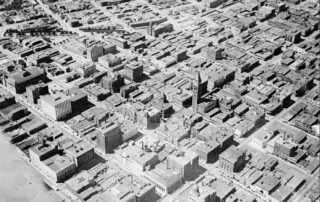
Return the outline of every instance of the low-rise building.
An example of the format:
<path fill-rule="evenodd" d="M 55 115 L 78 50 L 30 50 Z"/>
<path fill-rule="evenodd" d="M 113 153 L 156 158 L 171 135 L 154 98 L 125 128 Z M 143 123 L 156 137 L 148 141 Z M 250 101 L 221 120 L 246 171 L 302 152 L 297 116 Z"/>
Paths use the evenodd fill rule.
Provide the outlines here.
<path fill-rule="evenodd" d="M 118 147 L 115 151 L 115 155 L 118 162 L 130 169 L 130 171 L 134 173 L 139 176 L 141 176 L 144 172 L 145 171 L 149 170 L 155 166 L 159 161 L 158 159 L 158 155 L 154 152 L 146 152 L 147 148 L 142 141 L 141 146 L 135 144 L 135 142 L 131 141 L 129 143 L 125 143 Z"/>
<path fill-rule="evenodd" d="M 76 70 L 81 76 L 82 77 L 88 77 L 93 74 L 96 70 L 96 65 L 94 63 L 90 62 L 86 63 L 85 63 L 79 66 Z"/>
<path fill-rule="evenodd" d="M 42 69 L 38 67 L 29 67 L 25 69 L 20 71 L 20 70 L 9 74 L 5 80 L 4 78 L 4 85 L 9 89 L 16 93 L 20 94 L 26 91 L 26 87 L 39 82 L 40 81 L 45 80 L 46 76 L 46 74 L 43 69 Z"/>
<path fill-rule="evenodd" d="M 153 170 L 145 171 L 144 178 L 145 178 L 156 185 L 156 191 L 160 196 L 164 196 L 168 194 L 170 194 L 174 191 L 181 185 L 183 180 L 181 175 L 176 173 L 172 170 L 167 168 L 164 164 L 158 164 Z"/>
<path fill-rule="evenodd" d="M 94 156 L 94 148 L 88 143 L 84 141 L 78 141 L 80 142 L 76 142 L 65 149 L 66 150 L 66 154 L 72 158 L 76 165 L 76 166 L 80 166 L 85 164 L 91 160 Z"/>
<path fill-rule="evenodd" d="M 69 177 L 73 175 L 76 169 L 76 165 L 74 161 L 67 157 L 65 156 L 55 155 L 41 162 L 41 166 L 40 167 L 43 172 L 52 180 L 55 182 L 62 182 L 68 178 Z"/>

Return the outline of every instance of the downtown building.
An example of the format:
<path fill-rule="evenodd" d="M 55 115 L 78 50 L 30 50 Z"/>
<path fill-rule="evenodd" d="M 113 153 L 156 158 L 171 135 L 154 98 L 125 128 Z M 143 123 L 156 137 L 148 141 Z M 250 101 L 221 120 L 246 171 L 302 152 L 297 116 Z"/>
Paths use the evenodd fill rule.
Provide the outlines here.
<path fill-rule="evenodd" d="M 72 109 L 71 102 L 69 98 L 69 97 L 62 93 L 54 93 L 56 94 L 49 95 L 45 95 L 40 97 L 40 104 L 42 112 L 51 118 L 56 121 L 64 120 L 72 114 Z"/>

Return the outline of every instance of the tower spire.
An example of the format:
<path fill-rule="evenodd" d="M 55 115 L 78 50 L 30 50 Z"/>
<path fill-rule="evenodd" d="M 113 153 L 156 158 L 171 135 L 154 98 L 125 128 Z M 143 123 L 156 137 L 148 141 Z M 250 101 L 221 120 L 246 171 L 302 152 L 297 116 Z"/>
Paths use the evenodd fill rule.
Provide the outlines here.
<path fill-rule="evenodd" d="M 192 87 L 193 92 L 192 105 L 193 111 L 196 112 L 198 111 L 198 106 L 199 98 L 201 95 L 201 85 L 202 81 L 201 80 L 201 76 L 199 71 L 197 71 L 197 73 L 195 74 L 197 74 L 195 79 L 196 81 Z"/>
<path fill-rule="evenodd" d="M 196 80 L 198 85 L 201 84 L 201 78 L 200 71 L 197 71 L 197 76 Z"/>

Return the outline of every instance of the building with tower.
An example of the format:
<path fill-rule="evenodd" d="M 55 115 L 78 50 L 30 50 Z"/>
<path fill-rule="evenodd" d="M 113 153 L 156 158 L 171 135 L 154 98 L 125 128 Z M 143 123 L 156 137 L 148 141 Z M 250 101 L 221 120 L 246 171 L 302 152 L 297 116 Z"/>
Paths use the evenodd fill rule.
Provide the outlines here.
<path fill-rule="evenodd" d="M 195 82 L 192 83 L 192 89 L 193 93 L 192 98 L 192 108 L 194 112 L 197 112 L 198 110 L 198 104 L 200 100 L 203 93 L 203 88 L 200 72 L 197 72 L 197 74 Z"/>
<path fill-rule="evenodd" d="M 162 94 L 154 95 L 153 100 L 153 106 L 157 109 L 161 111 L 161 117 L 164 118 L 168 118 L 171 114 L 173 112 L 173 108 L 171 104 L 169 103 L 167 103 L 166 95 L 164 93 L 160 93 Z"/>
<path fill-rule="evenodd" d="M 188 199 L 189 201 L 198 202 L 203 202 L 218 201 L 216 196 L 216 192 L 212 187 L 206 186 L 202 186 L 194 185 L 194 187 L 190 192 L 188 195 Z"/>

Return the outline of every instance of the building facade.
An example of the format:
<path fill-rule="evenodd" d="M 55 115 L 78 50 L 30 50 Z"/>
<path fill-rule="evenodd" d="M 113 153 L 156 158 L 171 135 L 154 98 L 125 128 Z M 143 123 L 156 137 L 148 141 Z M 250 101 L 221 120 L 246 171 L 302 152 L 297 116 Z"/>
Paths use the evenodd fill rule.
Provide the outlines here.
<path fill-rule="evenodd" d="M 119 146 L 122 142 L 122 138 L 120 132 L 120 127 L 119 125 L 114 123 L 108 127 L 100 131 L 100 133 L 98 133 L 97 140 L 98 148 L 104 153 L 109 153 L 113 152 L 115 148 Z"/>
<path fill-rule="evenodd" d="M 230 146 L 227 150 L 220 154 L 219 159 L 219 166 L 220 170 L 225 171 L 228 173 L 232 173 L 237 172 L 243 168 L 245 164 L 245 160 L 246 156 L 245 152 L 234 146 Z"/>
<path fill-rule="evenodd" d="M 41 96 L 40 101 L 41 108 L 43 113 L 44 113 L 54 120 L 58 121 L 63 120 L 70 116 L 72 113 L 72 108 L 71 103 L 68 97 L 61 93 L 62 94 L 58 94 Z"/>

